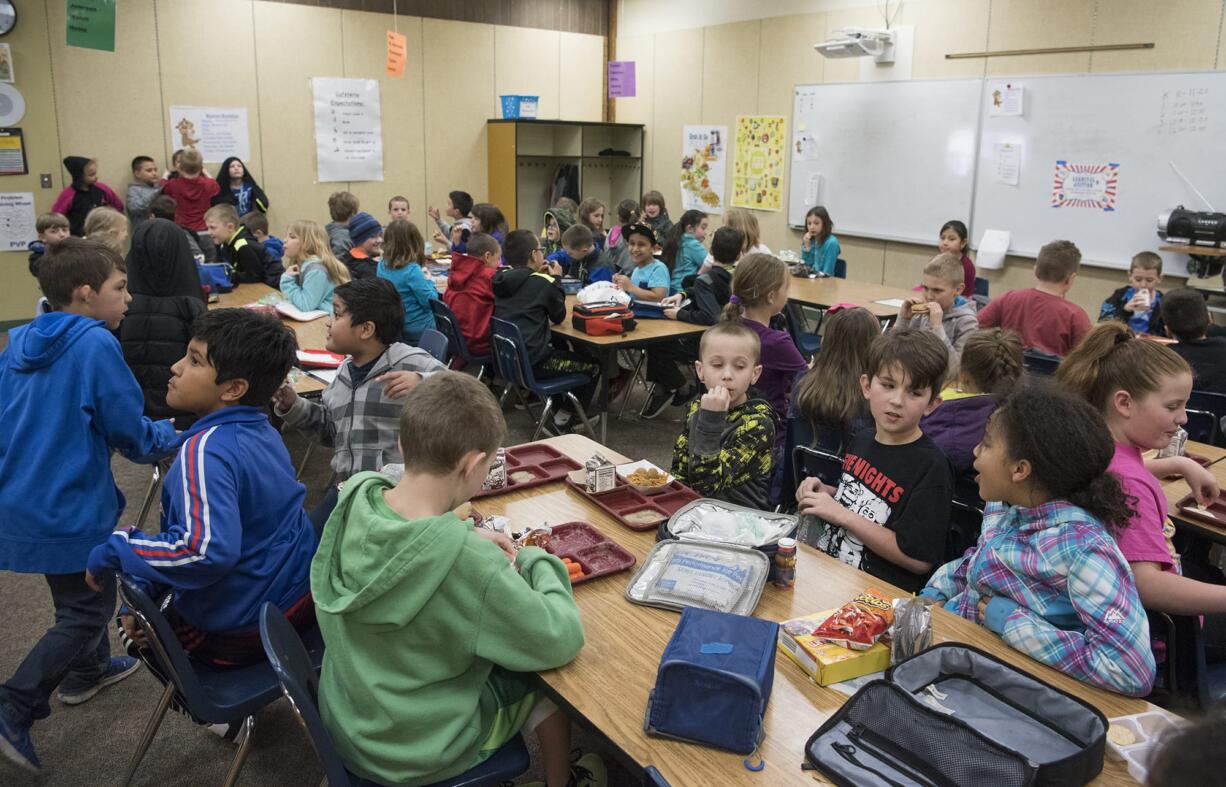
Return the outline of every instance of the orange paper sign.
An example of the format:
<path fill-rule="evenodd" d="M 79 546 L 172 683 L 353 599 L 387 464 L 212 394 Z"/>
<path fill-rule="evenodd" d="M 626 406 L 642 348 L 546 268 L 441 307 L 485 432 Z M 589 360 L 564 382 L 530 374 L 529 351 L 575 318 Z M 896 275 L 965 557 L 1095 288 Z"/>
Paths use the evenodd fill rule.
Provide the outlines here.
<path fill-rule="evenodd" d="M 387 31 L 387 47 L 386 76 L 403 77 L 404 73 L 406 57 L 406 36 L 393 31 Z"/>

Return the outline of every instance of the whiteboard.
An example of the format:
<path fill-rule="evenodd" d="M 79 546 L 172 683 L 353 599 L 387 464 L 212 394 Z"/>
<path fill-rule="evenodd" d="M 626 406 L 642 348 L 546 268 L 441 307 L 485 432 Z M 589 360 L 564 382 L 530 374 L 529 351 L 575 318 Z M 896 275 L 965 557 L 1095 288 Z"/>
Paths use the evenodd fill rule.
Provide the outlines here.
<path fill-rule="evenodd" d="M 816 203 L 827 206 L 837 235 L 855 235 L 935 245 L 941 224 L 951 219 L 969 220 L 972 206 L 981 79 L 797 85 L 794 94 L 788 224 L 803 228 L 805 212 Z"/>
<path fill-rule="evenodd" d="M 1048 240 L 1069 239 L 1079 246 L 1086 264 L 1126 269 L 1133 254 L 1145 250 L 1156 251 L 1161 242 L 1155 231 L 1158 214 L 1182 204 L 1193 210 L 1206 208 L 1167 162 L 1172 161 L 1220 211 L 1226 210 L 1226 72 L 1203 72 L 1019 77 L 1007 80 L 1024 84 L 1024 115 L 998 118 L 990 114 L 991 96 L 998 79 L 987 79 L 981 102 L 982 123 L 971 240 L 978 241 L 985 229 L 1002 229 L 1011 232 L 1010 254 L 1033 257 Z M 1114 203 L 1110 208 L 1072 205 L 1052 206 L 1062 201 L 1054 186 L 1058 160 L 1097 176 L 1106 165 L 1116 164 Z M 996 150 L 1002 142 L 1022 145 L 1018 185 L 1005 184 L 997 177 Z M 1165 273 L 1185 275 L 1185 256 L 1163 252 Z"/>

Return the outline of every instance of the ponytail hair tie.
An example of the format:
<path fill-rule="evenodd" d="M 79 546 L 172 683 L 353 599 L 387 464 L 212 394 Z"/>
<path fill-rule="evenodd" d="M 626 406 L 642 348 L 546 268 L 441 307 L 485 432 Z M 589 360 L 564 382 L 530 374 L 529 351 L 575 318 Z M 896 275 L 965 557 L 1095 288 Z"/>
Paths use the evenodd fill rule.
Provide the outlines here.
<path fill-rule="evenodd" d="M 1113 347 L 1125 343 L 1134 337 L 1130 331 L 1124 331 L 1116 334 L 1114 341 Z"/>
<path fill-rule="evenodd" d="M 730 303 L 736 305 L 740 305 L 740 299 L 735 294 L 730 296 Z"/>

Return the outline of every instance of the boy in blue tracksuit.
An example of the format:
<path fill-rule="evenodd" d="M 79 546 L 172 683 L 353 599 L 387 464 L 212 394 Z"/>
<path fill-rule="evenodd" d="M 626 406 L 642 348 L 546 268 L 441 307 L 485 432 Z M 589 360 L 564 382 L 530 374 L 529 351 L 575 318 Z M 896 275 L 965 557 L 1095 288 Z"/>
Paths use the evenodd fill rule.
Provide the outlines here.
<path fill-rule="evenodd" d="M 89 554 L 88 578 L 91 582 L 117 570 L 147 586 L 157 596 L 168 590 L 173 602 L 165 611 L 191 658 L 225 668 L 264 659 L 258 631 L 258 611 L 265 601 L 277 604 L 300 630 L 314 625 L 314 609 L 309 592 L 309 565 L 317 544 L 303 505 L 306 491 L 295 479 L 291 460 L 277 430 L 268 422 L 265 407 L 295 361 L 296 337 L 277 319 L 239 308 L 210 311 L 195 319 L 186 356 L 173 366 L 166 399 L 169 406 L 196 415 L 197 421 L 182 435 L 183 443 L 162 487 L 161 531 L 153 536 L 130 529 L 119 530 Z M 129 615 L 120 618 L 130 639 L 139 645 L 141 640 Z"/>
<path fill-rule="evenodd" d="M 581 224 L 575 224 L 566 229 L 561 238 L 562 249 L 546 257 L 547 262 L 557 262 L 568 276 L 578 280 L 585 286 L 597 281 L 611 281 L 614 271 L 612 265 L 605 260 L 602 252 L 595 248 L 593 234 L 590 228 Z"/>
<path fill-rule="evenodd" d="M 153 422 L 143 416 L 144 398 L 114 335 L 130 303 L 122 257 L 98 243 L 69 237 L 53 246 L 40 262 L 39 284 L 52 310 L 11 331 L 8 349 L 0 356 L 0 570 L 44 574 L 55 608 L 55 622 L 0 688 L 0 754 L 31 772 L 41 767 L 28 734 L 32 723 L 49 715 L 49 698 L 58 685 L 60 702 L 71 705 L 87 701 L 101 689 L 130 675 L 140 664 L 127 656 L 111 657 L 106 627 L 115 607 L 115 586 L 88 587 L 84 572 L 89 551 L 108 537 L 125 504 L 110 470 L 112 448 L 132 460 L 152 462 L 174 449 L 176 438 L 171 420 Z"/>

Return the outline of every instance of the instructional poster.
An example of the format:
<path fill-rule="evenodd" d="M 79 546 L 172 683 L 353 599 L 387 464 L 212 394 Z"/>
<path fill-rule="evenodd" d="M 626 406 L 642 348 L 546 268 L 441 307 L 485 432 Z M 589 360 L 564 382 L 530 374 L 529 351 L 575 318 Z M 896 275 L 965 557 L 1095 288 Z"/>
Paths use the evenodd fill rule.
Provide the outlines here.
<path fill-rule="evenodd" d="M 219 163 L 232 156 L 248 161 L 250 157 L 250 141 L 248 127 L 248 113 L 246 107 L 218 107 L 172 106 L 169 111 L 170 132 L 174 149 L 197 149 L 205 162 Z"/>
<path fill-rule="evenodd" d="M 1051 206 L 1055 208 L 1065 207 L 1099 209 L 1109 212 L 1115 210 L 1118 190 L 1119 163 L 1095 164 L 1077 164 L 1057 159 L 1051 197 Z"/>
<path fill-rule="evenodd" d="M 687 125 L 683 129 L 683 137 L 681 167 L 681 184 L 682 206 L 685 210 L 699 210 L 709 213 L 722 213 L 724 209 L 724 187 L 727 158 L 727 127 Z"/>
<path fill-rule="evenodd" d="M 13 192 L 9 193 L 0 193 L 0 251 L 25 251 L 31 241 L 37 239 L 33 194 L 28 192 Z"/>
<path fill-rule="evenodd" d="M 383 181 L 383 169 L 379 83 L 374 79 L 312 78 L 318 181 L 323 182 L 352 181 Z"/>
<path fill-rule="evenodd" d="M 786 138 L 786 119 L 782 116 L 738 116 L 736 129 L 732 205 L 759 210 L 781 210 L 782 204 L 784 155 L 788 142 Z"/>

